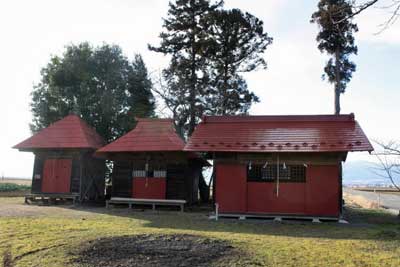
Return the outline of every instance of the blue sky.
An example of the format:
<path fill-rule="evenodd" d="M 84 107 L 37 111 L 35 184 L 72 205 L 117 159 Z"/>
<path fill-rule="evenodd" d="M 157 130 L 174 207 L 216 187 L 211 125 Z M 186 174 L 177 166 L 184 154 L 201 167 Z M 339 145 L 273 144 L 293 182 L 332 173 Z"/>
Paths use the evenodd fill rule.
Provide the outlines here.
<path fill-rule="evenodd" d="M 168 63 L 168 58 L 147 50 L 147 43 L 157 44 L 162 22 L 161 18 L 166 15 L 168 4 L 166 0 L 68 0 L 43 0 L 39 1 L 13 0 L 0 3 L 0 30 L 2 37 L 0 44 L 0 123 L 1 127 L 0 150 L 0 175 L 27 177 L 31 176 L 33 157 L 31 153 L 23 153 L 14 150 L 10 147 L 30 136 L 28 124 L 32 118 L 29 109 L 30 94 L 33 84 L 40 80 L 40 69 L 49 61 L 50 55 L 60 54 L 66 44 L 88 41 L 94 44 L 113 43 L 121 45 L 126 55 L 131 58 L 136 53 L 141 53 L 151 72 L 156 74 Z M 264 21 L 266 31 L 274 38 L 274 42 L 265 54 L 269 69 L 251 73 L 246 75 L 249 86 L 263 101 L 251 108 L 251 114 L 329 114 L 333 112 L 333 90 L 331 85 L 321 80 L 322 71 L 327 57 L 320 54 L 316 46 L 315 38 L 317 26 L 309 23 L 312 12 L 316 9 L 317 0 L 266 0 L 262 1 L 250 0 L 225 0 L 227 8 L 237 7 L 250 12 Z M 400 58 L 400 21 L 382 34 L 374 35 L 379 29 L 378 27 L 389 15 L 386 10 L 372 8 L 355 19 L 360 29 L 356 36 L 359 53 L 354 59 L 357 64 L 357 71 L 346 92 L 342 97 L 342 113 L 354 112 L 363 129 L 371 139 L 400 139 L 400 127 L 397 121 L 400 114 L 399 66 Z M 352 153 L 347 161 L 366 160 L 372 161 L 373 157 L 363 153 Z M 382 5 L 390 0 L 380 0 Z"/>

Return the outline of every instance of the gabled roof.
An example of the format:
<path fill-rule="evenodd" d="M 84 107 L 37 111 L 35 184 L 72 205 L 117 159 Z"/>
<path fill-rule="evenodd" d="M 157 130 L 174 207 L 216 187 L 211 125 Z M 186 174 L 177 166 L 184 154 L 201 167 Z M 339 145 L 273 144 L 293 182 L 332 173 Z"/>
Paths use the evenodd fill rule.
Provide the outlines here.
<path fill-rule="evenodd" d="M 172 119 L 139 119 L 135 128 L 123 136 L 113 142 L 98 150 L 97 153 L 114 152 L 145 152 L 178 151 L 183 151 L 185 144 L 182 138 L 181 139 L 175 131 Z"/>
<path fill-rule="evenodd" d="M 69 149 L 73 148 L 84 149 L 97 149 L 103 146 L 105 143 L 102 137 L 82 119 L 76 115 L 69 115 L 64 118 L 52 124 L 46 128 L 40 131 L 31 137 L 13 147 L 20 150 L 24 150 L 28 151 L 38 149 Z"/>
<path fill-rule="evenodd" d="M 315 115 L 261 116 L 208 116 L 203 118 L 203 120 L 196 128 L 185 148 L 186 151 L 212 152 L 337 152 L 360 151 L 373 151 L 373 147 L 357 122 L 354 118 L 354 114 L 348 115 Z"/>

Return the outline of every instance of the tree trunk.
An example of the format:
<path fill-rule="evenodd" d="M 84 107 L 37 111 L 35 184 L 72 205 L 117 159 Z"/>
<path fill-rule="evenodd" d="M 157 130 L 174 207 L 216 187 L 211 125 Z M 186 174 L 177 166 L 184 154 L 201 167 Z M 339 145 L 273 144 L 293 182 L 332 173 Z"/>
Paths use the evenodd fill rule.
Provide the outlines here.
<path fill-rule="evenodd" d="M 206 182 L 204 177 L 202 173 L 201 172 L 199 179 L 199 191 L 200 199 L 202 203 L 208 203 L 209 201 L 210 193 L 210 189 Z"/>
<path fill-rule="evenodd" d="M 196 93 L 196 85 L 197 81 L 196 70 L 196 53 L 195 48 L 196 36 L 195 29 L 192 29 L 191 38 L 191 69 L 190 86 L 189 101 L 190 111 L 188 127 L 188 136 L 189 138 L 192 134 L 194 130 L 196 123 L 196 109 L 195 111 L 196 105 L 195 101 Z M 195 23 L 195 16 L 193 12 L 192 17 L 192 23 Z"/>
<path fill-rule="evenodd" d="M 224 73 L 223 94 L 222 92 L 223 96 L 222 105 L 221 111 L 222 109 L 221 115 L 226 115 L 227 106 L 228 98 L 227 92 L 228 88 L 228 68 L 227 64 L 225 64 L 224 69 Z"/>
<path fill-rule="evenodd" d="M 334 114 L 339 116 L 341 108 L 340 107 L 340 96 L 341 92 L 340 87 L 340 80 L 341 82 L 340 75 L 340 70 L 339 51 L 340 50 L 336 49 L 335 56 L 335 78 L 334 105 Z"/>

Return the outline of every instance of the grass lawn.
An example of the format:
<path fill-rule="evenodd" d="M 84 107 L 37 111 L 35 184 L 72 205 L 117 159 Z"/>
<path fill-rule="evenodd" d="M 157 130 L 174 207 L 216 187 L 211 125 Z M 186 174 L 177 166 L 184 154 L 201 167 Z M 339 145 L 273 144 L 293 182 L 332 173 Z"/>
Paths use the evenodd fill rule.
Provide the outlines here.
<path fill-rule="evenodd" d="M 24 206 L 22 198 L 0 198 L 0 258 L 11 254 L 12 266 L 72 266 L 73 252 L 88 241 L 105 237 L 144 234 L 173 234 L 182 233 L 202 236 L 208 238 L 226 240 L 235 248 L 243 252 L 235 261 L 235 265 L 220 260 L 214 265 L 227 266 L 364 266 L 400 266 L 400 224 L 396 217 L 380 211 L 371 211 L 354 208 L 350 209 L 347 213 L 352 223 L 348 225 L 341 225 L 334 223 L 313 224 L 308 222 L 278 223 L 267 221 L 255 221 L 221 220 L 217 222 L 208 220 L 205 213 L 182 213 L 164 211 L 157 213 L 128 211 L 124 209 L 84 208 Z"/>

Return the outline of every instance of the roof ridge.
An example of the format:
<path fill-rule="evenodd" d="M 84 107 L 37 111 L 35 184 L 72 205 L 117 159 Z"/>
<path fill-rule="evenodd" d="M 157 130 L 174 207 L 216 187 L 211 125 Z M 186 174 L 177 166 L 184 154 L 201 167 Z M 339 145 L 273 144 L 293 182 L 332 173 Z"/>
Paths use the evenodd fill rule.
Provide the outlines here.
<path fill-rule="evenodd" d="M 355 117 L 353 113 L 348 114 L 334 115 L 325 114 L 307 115 L 231 115 L 223 116 L 219 115 L 209 116 L 203 116 L 202 123 L 231 123 L 238 122 L 242 123 L 249 122 L 295 122 L 314 122 L 319 121 L 324 122 L 328 121 L 341 122 L 355 122 Z"/>
<path fill-rule="evenodd" d="M 173 119 L 171 118 L 143 118 L 135 117 L 135 120 L 139 122 L 152 122 L 156 121 L 163 122 L 173 122 Z"/>
<path fill-rule="evenodd" d="M 86 133 L 84 128 L 86 128 L 86 129 L 91 126 L 87 124 L 80 116 L 76 115 L 75 116 L 78 120 L 80 126 L 80 130 L 83 135 L 83 137 L 85 140 L 87 144 L 91 144 L 90 140 L 88 138 L 87 133 Z"/>

